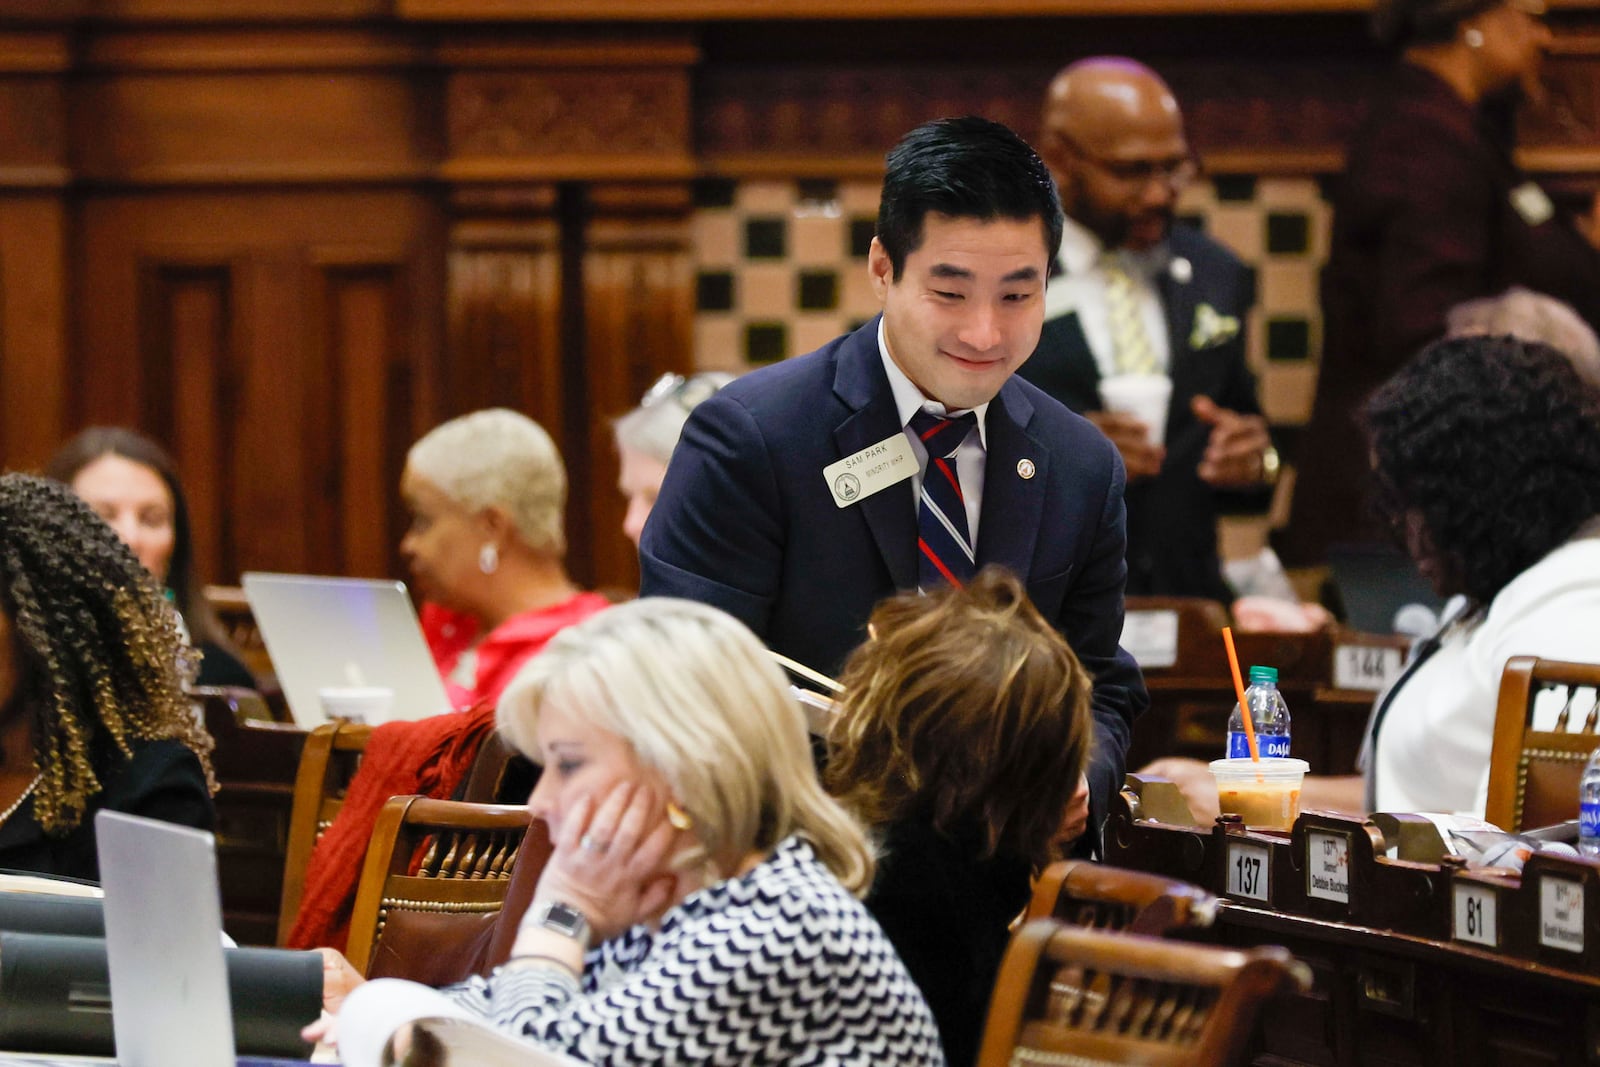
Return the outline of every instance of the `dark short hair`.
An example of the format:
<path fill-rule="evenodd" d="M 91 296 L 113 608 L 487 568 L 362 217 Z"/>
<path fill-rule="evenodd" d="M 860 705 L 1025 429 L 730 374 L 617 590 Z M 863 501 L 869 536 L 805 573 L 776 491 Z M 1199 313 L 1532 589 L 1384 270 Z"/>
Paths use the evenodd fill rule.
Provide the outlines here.
<path fill-rule="evenodd" d="M 1506 0 L 1377 0 L 1371 14 L 1370 23 L 1373 35 L 1385 47 L 1402 49 L 1411 45 L 1443 42 L 1453 37 L 1459 24 L 1464 20 L 1501 4 Z"/>
<path fill-rule="evenodd" d="M 899 280 L 907 257 L 921 246 L 924 220 L 929 213 L 987 221 L 1040 219 L 1047 254 L 1052 261 L 1059 250 L 1063 227 L 1061 207 L 1051 172 L 1034 150 L 1008 127 L 985 119 L 972 116 L 934 120 L 911 131 L 887 154 L 876 233 L 892 264 L 894 279 Z"/>
<path fill-rule="evenodd" d="M 917 818 L 957 840 L 976 839 L 983 854 L 1021 856 L 1042 867 L 1087 758 L 1092 729 L 1091 678 L 1063 637 L 1037 611 L 1020 580 L 1002 567 L 988 566 L 963 588 L 943 587 L 927 595 L 905 594 L 881 601 L 870 618 L 874 636 L 851 655 L 841 677 L 844 690 L 829 736 L 825 783 L 861 820 L 877 827 Z"/>
<path fill-rule="evenodd" d="M 156 442 L 132 430 L 120 427 L 97 426 L 85 429 L 63 444 L 45 466 L 45 476 L 69 486 L 84 468 L 103 457 L 113 455 L 148 468 L 163 481 L 173 501 L 174 545 L 166 581 L 196 645 L 206 642 L 228 645 L 221 623 L 204 597 L 203 584 L 196 571 L 188 505 L 175 465 L 169 454 Z"/>
<path fill-rule="evenodd" d="M 1399 533 L 1410 513 L 1420 517 L 1427 551 L 1442 565 L 1454 591 L 1486 605 L 1506 584 L 1568 538 L 1600 509 L 1600 391 L 1582 381 L 1569 360 L 1554 348 L 1505 336 L 1474 336 L 1437 341 L 1417 355 L 1367 401 L 1363 417 L 1374 462 L 1374 510 Z"/>

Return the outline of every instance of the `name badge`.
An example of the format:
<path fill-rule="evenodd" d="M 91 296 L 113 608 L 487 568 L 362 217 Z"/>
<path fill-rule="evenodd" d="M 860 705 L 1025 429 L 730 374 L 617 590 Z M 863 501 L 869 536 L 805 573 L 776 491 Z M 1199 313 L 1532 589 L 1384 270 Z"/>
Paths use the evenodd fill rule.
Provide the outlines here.
<path fill-rule="evenodd" d="M 825 467 L 822 472 L 837 507 L 845 508 L 913 476 L 920 468 L 910 441 L 902 431 Z"/>
<path fill-rule="evenodd" d="M 1510 191 L 1510 201 L 1513 207 L 1526 223 L 1531 226 L 1537 226 L 1549 220 L 1554 214 L 1554 206 L 1547 194 L 1534 182 L 1528 181 Z"/>

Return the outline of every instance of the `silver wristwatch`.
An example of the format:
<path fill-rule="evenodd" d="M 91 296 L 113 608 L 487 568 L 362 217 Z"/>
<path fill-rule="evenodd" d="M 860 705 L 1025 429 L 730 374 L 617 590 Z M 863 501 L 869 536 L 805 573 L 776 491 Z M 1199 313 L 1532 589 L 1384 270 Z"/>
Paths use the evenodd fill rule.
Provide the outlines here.
<path fill-rule="evenodd" d="M 590 939 L 590 925 L 584 914 L 576 908 L 558 901 L 548 901 L 536 905 L 532 917 L 533 922 L 539 926 L 569 937 L 587 947 Z"/>

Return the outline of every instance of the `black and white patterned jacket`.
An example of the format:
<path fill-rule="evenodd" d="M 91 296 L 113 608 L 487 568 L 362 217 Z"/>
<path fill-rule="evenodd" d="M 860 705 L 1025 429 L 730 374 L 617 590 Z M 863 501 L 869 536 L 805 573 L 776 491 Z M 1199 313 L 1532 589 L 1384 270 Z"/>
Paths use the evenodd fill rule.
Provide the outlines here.
<path fill-rule="evenodd" d="M 754 870 L 697 892 L 666 914 L 658 931 L 641 925 L 589 952 L 581 984 L 558 968 L 530 966 L 502 968 L 488 979 L 476 978 L 445 991 L 457 1003 L 497 1027 L 594 1064 L 702 1064 L 941 1067 L 945 1062 L 932 1016 L 888 939 L 861 903 L 847 892 L 802 838 L 788 837 Z"/>

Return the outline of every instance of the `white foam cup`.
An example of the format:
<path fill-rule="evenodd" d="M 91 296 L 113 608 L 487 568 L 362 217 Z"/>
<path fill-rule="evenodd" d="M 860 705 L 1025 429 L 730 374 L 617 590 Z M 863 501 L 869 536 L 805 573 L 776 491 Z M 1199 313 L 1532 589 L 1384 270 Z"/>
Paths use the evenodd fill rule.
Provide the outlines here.
<path fill-rule="evenodd" d="M 1131 415 L 1148 425 L 1150 444 L 1159 445 L 1164 442 L 1164 434 L 1172 388 L 1171 379 L 1163 374 L 1118 374 L 1101 379 L 1099 386 L 1101 396 L 1107 410 Z"/>
<path fill-rule="evenodd" d="M 343 719 L 358 723 L 373 723 L 385 721 L 392 710 L 395 697 L 394 689 L 386 687 L 325 687 L 318 690 L 319 699 L 326 714 L 330 719 Z"/>

